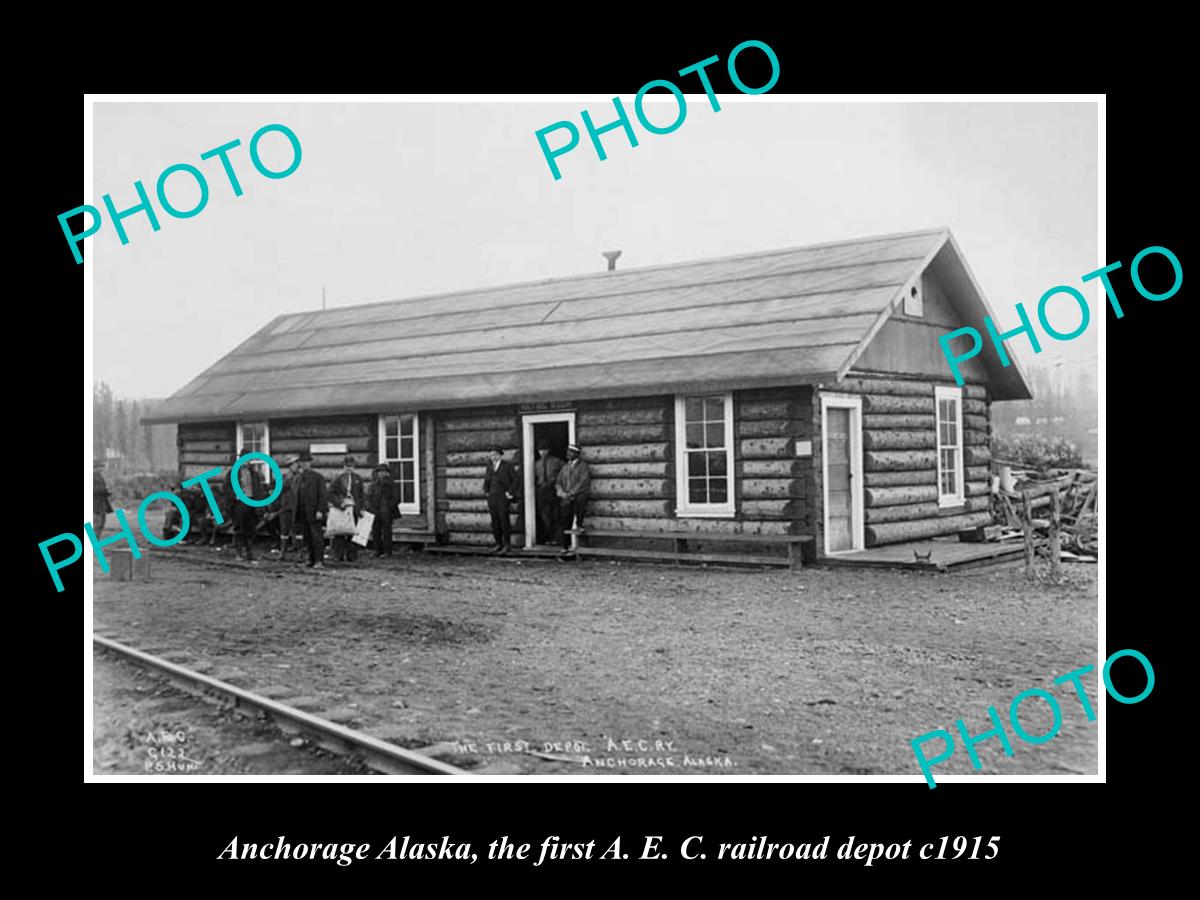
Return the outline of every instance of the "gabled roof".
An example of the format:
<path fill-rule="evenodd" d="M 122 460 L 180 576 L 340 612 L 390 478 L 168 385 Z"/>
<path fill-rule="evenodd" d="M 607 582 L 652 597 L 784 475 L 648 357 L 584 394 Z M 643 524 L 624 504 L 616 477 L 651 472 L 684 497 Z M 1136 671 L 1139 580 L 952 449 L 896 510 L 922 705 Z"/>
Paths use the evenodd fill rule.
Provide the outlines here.
<path fill-rule="evenodd" d="M 175 421 L 457 407 L 820 381 L 842 378 L 903 295 L 935 258 L 963 276 L 956 290 L 975 321 L 989 310 L 947 229 L 939 229 L 669 265 L 642 268 L 279 316 L 157 407 L 143 422 Z M 1005 372 L 1024 390 L 1019 370 Z"/>

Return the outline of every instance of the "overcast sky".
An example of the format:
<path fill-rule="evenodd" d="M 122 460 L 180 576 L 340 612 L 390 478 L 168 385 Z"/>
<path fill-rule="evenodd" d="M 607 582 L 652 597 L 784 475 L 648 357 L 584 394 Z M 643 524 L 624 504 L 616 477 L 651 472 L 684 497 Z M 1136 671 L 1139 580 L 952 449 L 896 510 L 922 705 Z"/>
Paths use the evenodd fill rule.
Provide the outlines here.
<path fill-rule="evenodd" d="M 160 171 L 179 161 L 196 165 L 209 177 L 209 205 L 192 219 L 172 219 L 157 208 L 162 230 L 154 233 L 141 213 L 124 221 L 131 243 L 121 247 L 110 222 L 85 243 L 89 266 L 94 266 L 95 379 L 106 381 L 120 397 L 167 397 L 277 315 L 319 308 L 324 284 L 329 307 L 601 271 L 601 250 L 622 249 L 619 267 L 652 265 L 949 225 L 1004 327 L 1018 324 L 1012 306 L 1022 300 L 1033 319 L 1040 294 L 1059 283 L 1081 288 L 1080 276 L 1109 261 L 1098 258 L 1097 113 L 1094 103 L 950 104 L 798 103 L 775 97 L 721 97 L 720 113 L 701 95 L 688 98 L 688 116 L 678 131 L 657 137 L 637 128 L 640 146 L 631 149 L 619 130 L 603 136 L 609 159 L 599 162 L 584 133 L 579 147 L 558 159 L 564 178 L 553 180 L 533 132 L 587 108 L 598 125 L 611 120 L 611 100 L 527 103 L 96 103 L 94 123 L 94 206 L 109 192 L 118 211 L 137 203 L 133 182 L 140 178 L 151 196 Z M 246 150 L 252 133 L 268 122 L 290 126 L 302 142 L 303 162 L 289 177 L 271 181 L 255 172 Z M 1046 339 L 1037 362 L 1096 372 L 1096 289 L 1087 288 L 1094 315 L 1086 334 L 1065 344 Z M 243 144 L 229 154 L 245 193 L 236 198 L 216 159 L 201 163 L 199 154 L 236 138 Z M 167 195 L 178 208 L 189 209 L 199 196 L 186 175 L 172 175 Z M 291 158 L 284 137 L 273 133 L 261 143 L 264 161 L 278 170 Z M 1066 302 L 1051 323 L 1069 332 L 1079 321 Z M 649 111 L 652 122 L 670 122 L 675 102 Z M 1036 359 L 1020 337 L 1016 349 L 1026 365 Z"/>

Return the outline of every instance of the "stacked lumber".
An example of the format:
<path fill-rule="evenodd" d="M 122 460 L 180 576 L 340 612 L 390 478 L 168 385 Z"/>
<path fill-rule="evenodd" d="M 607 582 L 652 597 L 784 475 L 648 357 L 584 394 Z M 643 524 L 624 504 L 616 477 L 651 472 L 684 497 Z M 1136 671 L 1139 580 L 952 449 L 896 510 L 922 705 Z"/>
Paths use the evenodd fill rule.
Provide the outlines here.
<path fill-rule="evenodd" d="M 1010 467 L 1014 481 L 1011 489 L 998 491 L 994 499 L 994 511 L 998 520 L 1007 523 L 1010 536 L 1014 531 L 1029 532 L 1031 552 L 1051 556 L 1054 564 L 1056 545 L 1062 558 L 1094 562 L 1098 554 L 1098 474 L 1090 469 L 1030 469 L 996 459 L 992 465 Z"/>

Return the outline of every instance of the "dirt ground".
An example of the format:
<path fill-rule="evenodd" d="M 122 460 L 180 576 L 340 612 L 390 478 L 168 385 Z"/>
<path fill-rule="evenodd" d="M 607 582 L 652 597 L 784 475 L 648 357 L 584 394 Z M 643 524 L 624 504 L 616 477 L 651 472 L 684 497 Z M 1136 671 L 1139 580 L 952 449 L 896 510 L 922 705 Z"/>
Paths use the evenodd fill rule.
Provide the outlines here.
<path fill-rule="evenodd" d="M 963 718 L 973 735 L 988 729 L 987 705 L 1005 715 L 1015 694 L 1039 686 L 1060 698 L 1063 731 L 1038 747 L 1012 738 L 1015 755 L 1007 758 L 995 738 L 977 747 L 986 774 L 1094 774 L 1097 767 L 1097 726 L 1087 721 L 1071 686 L 1053 686 L 1054 677 L 1096 660 L 1096 567 L 1068 565 L 1064 584 L 1027 584 L 1018 564 L 952 574 L 816 568 L 792 571 L 437 556 L 415 553 L 314 572 L 267 556 L 257 567 L 238 562 L 231 552 L 191 546 L 151 551 L 151 582 L 113 582 L 96 569 L 95 630 L 216 677 L 476 771 L 492 774 L 919 774 L 909 740 Z M 1051 726 L 1044 702 L 1030 701 L 1020 709 L 1027 732 L 1039 736 Z M 973 772 L 962 746 L 934 775 Z M 1082 679 L 1094 705 L 1098 680 L 1095 670 Z"/>
<path fill-rule="evenodd" d="M 221 711 L 181 692 L 138 667 L 103 652 L 93 654 L 94 698 L 93 772 L 99 775 L 151 775 L 172 777 L 194 775 L 358 775 L 373 774 L 361 764 L 330 754 L 300 739 L 297 747 L 272 727 Z"/>

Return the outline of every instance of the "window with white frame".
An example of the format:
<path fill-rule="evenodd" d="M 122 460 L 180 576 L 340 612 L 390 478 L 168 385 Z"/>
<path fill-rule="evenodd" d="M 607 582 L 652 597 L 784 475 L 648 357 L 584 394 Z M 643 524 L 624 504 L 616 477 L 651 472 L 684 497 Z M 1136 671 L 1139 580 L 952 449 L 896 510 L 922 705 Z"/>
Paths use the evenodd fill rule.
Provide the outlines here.
<path fill-rule="evenodd" d="M 733 405 L 731 393 L 720 394 L 677 396 L 675 409 L 676 439 L 677 516 L 733 516 L 735 512 L 733 477 L 734 464 L 733 449 Z"/>
<path fill-rule="evenodd" d="M 938 467 L 938 502 L 941 507 L 960 505 L 964 503 L 964 488 L 962 418 L 962 390 L 956 387 L 935 387 Z"/>
<path fill-rule="evenodd" d="M 402 514 L 418 514 L 420 510 L 419 487 L 419 418 L 417 412 L 397 415 L 380 415 L 379 420 L 379 433 L 380 461 L 388 464 L 392 471 L 400 500 L 399 505 Z"/>
<path fill-rule="evenodd" d="M 259 422 L 239 422 L 237 428 L 237 448 L 240 454 L 252 452 L 257 452 L 269 455 L 269 430 L 267 421 Z M 257 468 L 267 489 L 272 489 L 272 473 L 268 464 L 264 460 L 256 459 L 246 464 Z"/>

